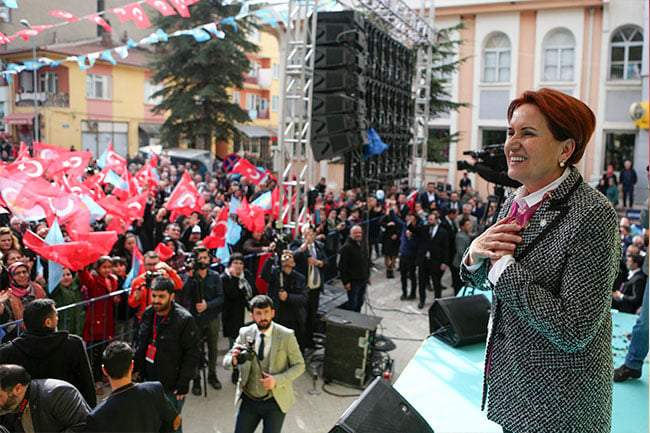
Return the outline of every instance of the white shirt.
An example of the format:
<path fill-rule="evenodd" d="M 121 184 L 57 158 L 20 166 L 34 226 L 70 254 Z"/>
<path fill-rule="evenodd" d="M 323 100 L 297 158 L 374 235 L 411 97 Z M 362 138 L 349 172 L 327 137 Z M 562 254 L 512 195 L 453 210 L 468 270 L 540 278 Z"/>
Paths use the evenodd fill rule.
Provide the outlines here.
<path fill-rule="evenodd" d="M 270 353 L 270 350 L 274 325 L 272 321 L 269 328 L 262 332 L 258 328 L 255 342 L 255 352 L 259 354 L 259 348 L 261 341 L 260 335 L 263 333 L 265 335 L 264 340 L 264 359 L 267 359 Z"/>
<path fill-rule="evenodd" d="M 544 187 L 533 193 L 527 195 L 527 191 L 524 186 L 518 190 L 514 202 L 520 207 L 526 206 L 531 207 L 542 201 L 546 193 L 556 189 L 569 175 L 571 171 L 567 166 L 561 176 Z M 498 280 L 507 267 L 516 262 L 514 258 L 511 254 L 506 254 L 496 261 L 491 268 L 488 274 L 489 281 L 494 285 L 496 285 Z M 472 272 L 479 268 L 482 263 L 482 260 L 467 268 L 471 272 Z"/>

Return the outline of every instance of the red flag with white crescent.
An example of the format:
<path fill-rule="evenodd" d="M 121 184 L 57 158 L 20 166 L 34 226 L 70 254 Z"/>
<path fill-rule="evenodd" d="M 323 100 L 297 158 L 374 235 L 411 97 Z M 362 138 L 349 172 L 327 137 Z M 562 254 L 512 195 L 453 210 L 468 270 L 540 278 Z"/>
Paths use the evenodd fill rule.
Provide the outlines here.
<path fill-rule="evenodd" d="M 64 153 L 59 154 L 57 158 L 53 160 L 47 170 L 48 176 L 53 177 L 59 176 L 64 173 L 73 178 L 77 178 L 82 176 L 92 157 L 92 152 L 88 151 L 69 151 Z"/>
<path fill-rule="evenodd" d="M 151 6 L 156 9 L 164 16 L 176 15 L 176 11 L 166 2 L 163 0 L 146 0 L 147 4 Z"/>
<path fill-rule="evenodd" d="M 187 172 L 184 172 L 182 177 L 172 192 L 165 206 L 166 210 L 176 210 L 175 214 L 188 215 L 195 211 L 202 213 L 202 208 L 205 204 L 204 198 L 198 191 L 194 183 Z"/>
<path fill-rule="evenodd" d="M 229 215 L 229 210 L 227 206 L 224 206 L 221 211 L 209 235 L 201 241 L 201 245 L 205 246 L 206 248 L 213 249 L 224 247 L 226 242 L 227 227 L 227 223 Z"/>
<path fill-rule="evenodd" d="M 113 30 L 106 20 L 98 14 L 92 14 L 85 17 L 89 20 L 93 22 L 97 25 L 102 27 L 105 31 L 110 32 Z"/>
<path fill-rule="evenodd" d="M 244 158 L 240 158 L 237 162 L 232 169 L 232 173 L 238 173 L 248 178 L 252 182 L 256 185 L 259 185 L 264 178 L 266 176 L 260 172 L 254 165 Z"/>
<path fill-rule="evenodd" d="M 78 20 L 78 17 L 74 15 L 69 12 L 62 10 L 53 10 L 49 12 L 48 13 L 48 14 L 55 17 L 64 19 L 68 22 L 73 22 Z"/>

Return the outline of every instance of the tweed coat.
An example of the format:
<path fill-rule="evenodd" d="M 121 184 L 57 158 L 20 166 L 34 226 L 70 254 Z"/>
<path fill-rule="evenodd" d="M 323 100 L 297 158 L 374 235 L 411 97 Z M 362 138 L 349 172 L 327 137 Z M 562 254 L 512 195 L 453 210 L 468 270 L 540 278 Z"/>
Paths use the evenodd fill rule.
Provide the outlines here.
<path fill-rule="evenodd" d="M 487 398 L 489 419 L 514 432 L 609 432 L 611 423 L 613 367 L 611 344 L 611 290 L 621 253 L 617 230 L 617 215 L 604 196 L 585 183 L 576 169 L 572 168 L 569 175 L 539 208 L 521 234 L 523 239 L 514 253 L 515 263 L 507 267 L 493 287 L 493 304 L 490 317 L 486 350 L 486 368 L 491 347 L 489 374 L 485 374 L 482 409 Z M 471 274 L 463 264 L 460 278 L 479 288 L 487 279 L 489 261 L 485 260 L 479 269 Z M 506 200 L 500 218 L 506 217 L 515 195 Z"/>
<path fill-rule="evenodd" d="M 295 402 L 295 396 L 292 383 L 305 372 L 305 363 L 293 331 L 273 321 L 272 341 L 269 356 L 270 364 L 268 373 L 274 376 L 277 385 L 270 391 L 280 409 L 284 414 Z M 238 365 L 240 373 L 235 398 L 235 404 L 240 399 L 243 393 L 242 389 L 248 381 L 250 371 L 251 361 Z M 254 341 L 257 335 L 257 325 L 253 323 L 240 329 L 235 345 L 244 345 L 248 341 Z M 233 369 L 232 360 L 232 350 L 224 356 L 223 365 L 225 369 Z"/>

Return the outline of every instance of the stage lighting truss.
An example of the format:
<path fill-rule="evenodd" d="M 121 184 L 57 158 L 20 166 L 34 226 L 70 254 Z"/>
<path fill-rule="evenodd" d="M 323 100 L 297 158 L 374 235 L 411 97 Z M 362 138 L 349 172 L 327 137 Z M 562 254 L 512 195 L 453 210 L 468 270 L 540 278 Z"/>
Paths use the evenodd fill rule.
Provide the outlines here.
<path fill-rule="evenodd" d="M 311 120 L 317 13 L 319 0 L 288 0 L 289 13 L 285 32 L 281 34 L 282 60 L 281 88 L 283 92 L 280 101 L 280 132 L 278 136 L 278 148 L 280 183 L 280 222 L 288 216 L 289 226 L 297 227 L 307 219 L 308 185 L 315 183 L 314 159 L 311 153 Z M 409 172 L 410 181 L 421 183 L 424 173 L 430 114 L 429 107 L 431 71 L 437 34 L 434 24 L 434 0 L 422 0 L 419 11 L 412 8 L 403 0 L 338 0 L 341 5 L 351 5 L 355 9 L 365 10 L 384 30 L 406 46 L 417 50 L 416 72 L 412 90 L 415 101 L 415 108 L 412 131 L 411 152 L 412 162 Z M 353 165 L 364 164 L 360 150 L 352 152 Z M 284 208 L 283 203 L 291 204 Z"/>
<path fill-rule="evenodd" d="M 290 0 L 288 4 L 288 19 L 284 31 L 281 35 L 282 62 L 281 67 L 281 87 L 283 94 L 280 100 L 280 130 L 278 135 L 280 187 L 280 221 L 287 221 L 286 227 L 296 228 L 308 220 L 307 209 L 309 186 L 315 183 L 314 159 L 312 155 L 310 142 L 314 61 L 315 55 L 318 0 Z"/>

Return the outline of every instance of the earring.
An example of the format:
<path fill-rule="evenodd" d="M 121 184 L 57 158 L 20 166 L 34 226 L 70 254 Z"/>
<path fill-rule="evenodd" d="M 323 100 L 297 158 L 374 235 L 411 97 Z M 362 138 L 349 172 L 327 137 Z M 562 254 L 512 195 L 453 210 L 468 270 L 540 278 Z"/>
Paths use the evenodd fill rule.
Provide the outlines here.
<path fill-rule="evenodd" d="M 565 167 L 565 161 L 561 161 L 559 164 L 560 167 L 563 168 Z"/>

